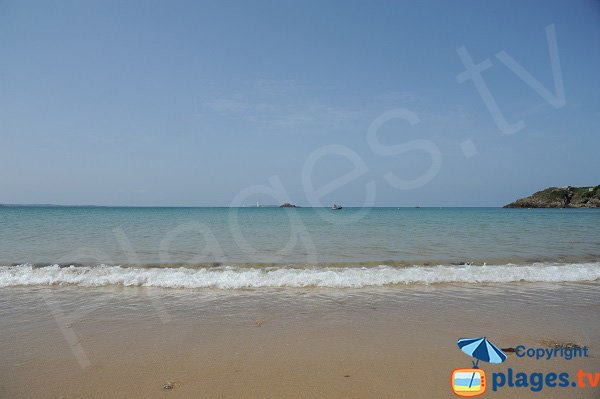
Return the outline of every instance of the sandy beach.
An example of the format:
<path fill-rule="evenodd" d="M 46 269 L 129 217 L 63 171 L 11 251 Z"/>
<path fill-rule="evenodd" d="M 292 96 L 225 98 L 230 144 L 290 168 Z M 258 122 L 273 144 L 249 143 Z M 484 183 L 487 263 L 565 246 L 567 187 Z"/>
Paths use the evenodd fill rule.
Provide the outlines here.
<path fill-rule="evenodd" d="M 82 289 L 77 287 L 9 288 L 0 289 L 0 327 L 3 337 L 0 352 L 0 397 L 5 398 L 192 398 L 437 398 L 454 397 L 449 382 L 452 369 L 471 367 L 471 359 L 456 347 L 457 338 L 484 335 L 503 348 L 522 344 L 530 347 L 550 346 L 554 343 L 572 343 L 589 346 L 590 358 L 538 360 L 510 355 L 505 364 L 483 364 L 489 380 L 495 371 L 554 372 L 600 371 L 600 323 L 595 316 L 600 312 L 599 283 L 572 283 L 554 284 L 518 283 L 507 285 L 444 285 L 335 290 L 328 289 L 214 290 L 190 290 L 112 287 Z M 547 388 L 535 393 L 527 388 L 503 388 L 485 393 L 492 398 L 542 398 L 559 397 L 598 398 L 599 388 Z"/>

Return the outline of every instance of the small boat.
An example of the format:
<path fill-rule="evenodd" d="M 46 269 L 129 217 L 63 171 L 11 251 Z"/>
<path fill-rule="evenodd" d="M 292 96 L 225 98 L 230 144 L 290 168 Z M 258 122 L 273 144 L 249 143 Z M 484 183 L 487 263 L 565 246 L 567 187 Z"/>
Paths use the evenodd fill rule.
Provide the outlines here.
<path fill-rule="evenodd" d="M 331 208 L 333 210 L 341 210 L 342 208 L 342 206 L 340 206 L 334 203 Z"/>

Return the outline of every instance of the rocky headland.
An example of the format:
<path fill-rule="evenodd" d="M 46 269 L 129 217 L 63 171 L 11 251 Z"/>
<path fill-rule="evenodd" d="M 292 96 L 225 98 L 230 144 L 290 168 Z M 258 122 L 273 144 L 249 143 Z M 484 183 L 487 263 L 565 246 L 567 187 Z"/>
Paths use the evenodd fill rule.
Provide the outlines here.
<path fill-rule="evenodd" d="M 551 187 L 537 192 L 527 197 L 519 199 L 511 203 L 504 206 L 504 208 L 596 208 L 600 207 L 600 186 L 586 187 L 574 187 L 568 186 L 563 188 Z"/>

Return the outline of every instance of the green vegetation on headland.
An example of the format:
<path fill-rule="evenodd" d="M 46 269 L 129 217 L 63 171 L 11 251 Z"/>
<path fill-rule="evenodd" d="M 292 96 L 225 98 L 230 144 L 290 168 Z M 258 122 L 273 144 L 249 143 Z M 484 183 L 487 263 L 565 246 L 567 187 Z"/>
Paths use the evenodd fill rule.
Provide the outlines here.
<path fill-rule="evenodd" d="M 574 187 L 569 186 L 561 188 L 551 187 L 535 193 L 529 196 L 518 200 L 504 206 L 504 208 L 596 208 L 600 207 L 600 186 L 590 187 Z"/>

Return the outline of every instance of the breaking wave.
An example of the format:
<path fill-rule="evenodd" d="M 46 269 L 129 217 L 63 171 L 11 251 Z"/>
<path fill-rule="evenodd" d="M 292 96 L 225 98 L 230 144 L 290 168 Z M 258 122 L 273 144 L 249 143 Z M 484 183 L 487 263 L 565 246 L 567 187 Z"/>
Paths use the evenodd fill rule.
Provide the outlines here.
<path fill-rule="evenodd" d="M 236 289 L 270 287 L 317 287 L 350 288 L 419 284 L 458 283 L 476 284 L 482 283 L 539 282 L 583 282 L 600 280 L 600 262 L 586 263 L 554 264 L 536 263 L 528 265 L 503 265 L 425 266 L 395 267 L 382 265 L 375 267 L 308 267 L 302 268 L 280 267 L 251 268 L 240 266 L 228 266 L 209 268 L 152 268 L 99 265 L 100 266 L 75 266 L 61 267 L 57 265 L 41 267 L 35 267 L 29 264 L 13 266 L 0 266 L 0 287 L 70 285 L 86 287 L 111 286 Z"/>

